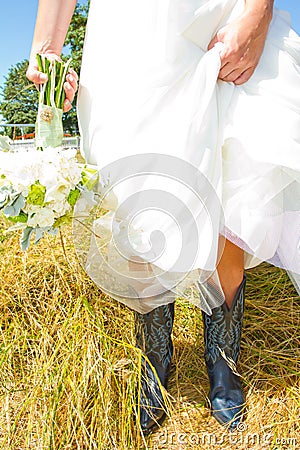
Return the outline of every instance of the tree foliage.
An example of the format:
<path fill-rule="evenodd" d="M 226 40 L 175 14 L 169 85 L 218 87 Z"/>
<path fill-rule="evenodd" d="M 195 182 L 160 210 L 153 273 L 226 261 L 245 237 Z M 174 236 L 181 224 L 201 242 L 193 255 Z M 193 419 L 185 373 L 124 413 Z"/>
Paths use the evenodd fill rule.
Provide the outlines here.
<path fill-rule="evenodd" d="M 26 71 L 28 63 L 28 60 L 23 60 L 10 68 L 4 84 L 3 93 L 3 100 L 0 105 L 0 109 L 1 115 L 5 118 L 7 123 L 18 123 L 22 124 L 27 123 L 34 123 L 36 118 L 37 111 L 38 93 L 34 85 L 30 83 L 26 77 Z M 10 135 L 12 138 L 13 129 L 9 129 L 6 134 Z M 33 132 L 32 128 L 24 131 Z"/>
<path fill-rule="evenodd" d="M 37 111 L 38 97 L 38 93 L 35 86 L 26 79 L 26 71 L 28 64 L 28 60 L 23 60 L 10 68 L 6 77 L 2 91 L 2 100 L 0 104 L 0 113 L 7 123 L 17 123 L 21 124 L 30 123 L 35 123 Z M 65 59 L 71 57 L 72 61 L 71 65 L 79 75 L 80 71 L 82 52 L 89 4 L 89 0 L 86 5 L 77 4 L 69 29 L 65 42 L 65 46 L 62 58 Z M 66 114 L 63 115 L 64 131 L 72 133 L 78 133 L 78 127 L 76 109 L 76 98 L 74 99 L 72 110 Z M 6 134 L 12 136 L 13 130 L 9 129 Z M 32 132 L 32 129 L 25 129 L 25 132 Z"/>
<path fill-rule="evenodd" d="M 79 76 L 80 70 L 82 57 L 82 53 L 84 41 L 89 5 L 89 0 L 88 0 L 88 4 L 84 5 L 77 4 L 74 13 L 66 38 L 65 42 L 66 48 L 70 50 L 70 55 L 69 55 L 72 59 L 71 67 L 76 71 Z M 78 128 L 76 107 L 77 97 L 77 92 L 72 107 L 72 109 L 68 114 L 64 114 L 63 119 L 64 125 L 64 129 L 69 131 L 78 133 Z"/>
<path fill-rule="evenodd" d="M 70 53 L 72 60 L 72 66 L 77 73 L 80 73 L 81 62 L 82 56 L 82 52 L 84 41 L 86 25 L 89 6 L 89 0 L 86 5 L 77 4 L 75 10 L 65 41 L 65 45 L 70 48 Z"/>

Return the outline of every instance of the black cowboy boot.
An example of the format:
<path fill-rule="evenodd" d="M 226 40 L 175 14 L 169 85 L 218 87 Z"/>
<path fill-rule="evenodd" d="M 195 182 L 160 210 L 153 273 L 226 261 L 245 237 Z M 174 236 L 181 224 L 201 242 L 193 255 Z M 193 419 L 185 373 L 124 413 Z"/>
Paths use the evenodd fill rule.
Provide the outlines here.
<path fill-rule="evenodd" d="M 242 391 L 240 377 L 237 373 L 236 366 L 240 350 L 240 343 L 241 337 L 244 306 L 244 294 L 245 290 L 246 276 L 244 276 L 243 280 L 237 291 L 230 308 L 224 302 L 221 306 L 212 309 L 212 316 L 208 315 L 204 312 L 202 312 L 204 324 L 205 358 L 207 370 L 210 382 L 210 392 L 209 396 L 212 410 L 212 414 L 218 422 L 232 430 L 242 421 L 242 413 L 245 399 Z"/>
<path fill-rule="evenodd" d="M 147 357 L 155 370 L 153 371 L 146 359 L 142 356 L 141 384 L 140 399 L 140 424 L 143 434 L 147 435 L 160 425 L 164 419 L 166 414 L 166 408 L 161 389 L 157 377 L 158 377 L 163 387 L 166 388 L 169 375 L 171 358 L 172 358 L 173 346 L 171 336 L 174 318 L 174 302 L 160 306 L 146 314 L 142 314 L 135 312 L 135 326 L 137 347 L 140 348 Z"/>

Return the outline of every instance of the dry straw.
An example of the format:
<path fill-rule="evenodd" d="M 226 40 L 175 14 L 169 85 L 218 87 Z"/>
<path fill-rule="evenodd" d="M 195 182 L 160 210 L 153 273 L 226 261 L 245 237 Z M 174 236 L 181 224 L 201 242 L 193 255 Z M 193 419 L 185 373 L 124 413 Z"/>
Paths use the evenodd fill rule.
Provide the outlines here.
<path fill-rule="evenodd" d="M 59 237 L 49 237 L 26 253 L 19 250 L 18 236 L 6 236 L 0 231 L 1 275 L 0 294 L 1 345 L 0 366 L 0 449 L 10 450 L 45 449 L 95 450 L 158 449 L 285 449 L 300 449 L 300 430 L 299 426 L 300 406 L 299 356 L 300 350 L 300 303 L 285 273 L 264 264 L 248 273 L 245 320 L 239 370 L 243 375 L 248 407 L 244 428 L 233 434 L 226 433 L 210 416 L 207 402 L 208 382 L 204 367 L 201 312 L 187 302 L 177 300 L 174 333 L 175 355 L 168 397 L 170 401 L 169 417 L 160 431 L 145 440 L 139 434 L 132 419 L 134 412 L 134 387 L 138 380 L 139 352 L 134 348 L 132 311 L 101 294 L 81 268 L 74 253 L 70 229 L 64 236 L 65 255 Z"/>

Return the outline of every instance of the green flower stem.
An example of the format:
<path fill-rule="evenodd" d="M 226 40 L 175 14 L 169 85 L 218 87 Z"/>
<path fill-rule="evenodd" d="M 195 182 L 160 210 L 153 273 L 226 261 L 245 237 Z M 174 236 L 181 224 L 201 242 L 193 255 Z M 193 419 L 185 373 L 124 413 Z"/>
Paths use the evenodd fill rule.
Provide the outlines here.
<path fill-rule="evenodd" d="M 55 107 L 55 93 L 56 75 L 56 63 L 55 61 L 51 61 L 50 66 L 50 105 L 53 107 Z"/>
<path fill-rule="evenodd" d="M 55 97 L 56 101 L 55 102 L 57 107 L 61 109 L 62 109 L 60 101 L 61 99 L 61 88 L 63 84 L 63 63 L 62 63 L 58 61 L 57 64 L 59 66 L 57 72 L 58 73 L 57 80 L 57 85 L 55 89 L 56 93 Z"/>
<path fill-rule="evenodd" d="M 47 80 L 45 88 L 46 92 L 46 105 L 50 106 L 51 105 L 50 101 L 51 85 L 51 80 L 50 65 L 50 60 L 44 57 L 44 61 L 45 73 L 46 73 L 48 77 L 48 82 Z"/>
<path fill-rule="evenodd" d="M 60 88 L 58 94 L 59 106 L 57 106 L 61 109 L 63 109 L 63 107 L 65 96 L 65 92 L 63 88 L 63 85 L 65 81 L 67 73 L 68 73 L 69 66 L 71 62 L 71 59 L 70 59 L 65 63 L 63 65 L 63 71 L 62 75 L 60 79 Z"/>
<path fill-rule="evenodd" d="M 38 67 L 39 71 L 44 72 L 44 67 L 42 62 L 42 58 L 40 54 L 36 54 L 37 64 L 38 62 Z"/>
<path fill-rule="evenodd" d="M 64 109 L 63 108 L 65 97 L 65 92 L 63 87 L 69 67 L 71 59 L 65 62 L 49 59 L 44 55 L 37 54 L 36 56 L 38 65 L 38 69 L 43 72 L 48 76 L 48 80 L 44 85 L 44 89 L 40 93 L 42 96 L 41 103 L 47 106 L 55 106 L 60 109 Z"/>

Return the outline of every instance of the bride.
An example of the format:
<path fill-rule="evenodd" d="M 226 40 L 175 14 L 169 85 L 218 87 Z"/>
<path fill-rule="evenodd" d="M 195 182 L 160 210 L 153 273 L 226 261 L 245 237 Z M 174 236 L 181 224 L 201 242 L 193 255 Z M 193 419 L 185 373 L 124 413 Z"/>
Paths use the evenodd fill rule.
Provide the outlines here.
<path fill-rule="evenodd" d="M 165 419 L 165 407 L 161 385 L 166 388 L 173 349 L 171 337 L 176 296 L 185 295 L 202 310 L 204 326 L 205 358 L 210 384 L 210 401 L 213 416 L 226 427 L 235 429 L 243 417 L 245 399 L 236 367 L 240 349 L 246 277 L 245 270 L 266 261 L 286 269 L 299 292 L 300 256 L 300 113 L 300 38 L 291 28 L 286 14 L 274 8 L 272 0 L 137 0 L 104 2 L 91 0 L 80 77 L 78 111 L 82 140 L 82 152 L 88 162 L 97 165 L 107 183 L 98 187 L 103 194 L 110 193 L 106 202 L 107 215 L 94 222 L 94 235 L 86 237 L 91 245 L 85 264 L 86 270 L 99 287 L 135 310 L 137 344 L 144 354 L 140 398 L 140 427 L 146 435 Z M 45 82 L 45 76 L 37 70 L 35 53 L 43 53 L 59 59 L 76 0 L 40 0 L 27 77 L 37 84 Z M 71 70 L 65 83 L 66 97 L 64 109 L 69 111 L 77 86 L 77 75 Z M 106 236 L 106 254 L 102 252 L 96 236 Z M 149 191 L 153 193 L 150 199 L 143 194 Z"/>

